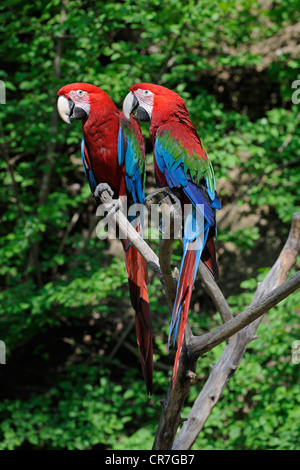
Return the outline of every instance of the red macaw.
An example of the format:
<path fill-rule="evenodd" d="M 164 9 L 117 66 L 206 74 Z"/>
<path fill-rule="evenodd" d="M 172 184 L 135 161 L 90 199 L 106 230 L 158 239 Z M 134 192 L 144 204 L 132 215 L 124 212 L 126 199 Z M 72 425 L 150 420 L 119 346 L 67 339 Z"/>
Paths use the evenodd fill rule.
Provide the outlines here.
<path fill-rule="evenodd" d="M 174 345 L 178 336 L 178 343 L 173 372 L 173 387 L 176 379 L 183 339 L 193 287 L 200 259 L 204 262 L 214 278 L 218 279 L 218 268 L 216 260 L 214 241 L 216 234 L 216 225 L 215 210 L 222 207 L 216 190 L 213 169 L 203 146 L 202 142 L 191 121 L 185 101 L 176 93 L 162 86 L 145 83 L 139 83 L 132 86 L 123 103 L 123 110 L 126 118 L 130 123 L 130 114 L 135 110 L 134 118 L 139 121 L 150 121 L 150 137 L 153 145 L 155 174 L 157 183 L 160 187 L 170 187 L 179 191 L 182 208 L 186 204 L 191 204 L 190 209 L 184 223 L 183 246 L 183 256 L 180 271 L 175 301 L 172 314 L 168 344 L 173 334 Z"/>
<path fill-rule="evenodd" d="M 65 86 L 58 91 L 58 111 L 63 121 L 70 124 L 72 120 L 82 120 L 82 126 L 83 136 L 81 150 L 84 169 L 92 192 L 96 196 L 99 190 L 105 189 L 108 184 L 116 196 L 121 199 L 125 196 L 134 204 L 143 204 L 144 200 L 145 166 L 145 151 L 143 137 L 138 122 L 129 124 L 124 117 L 123 112 L 119 112 L 110 97 L 101 89 L 93 85 L 85 83 L 74 83 Z M 147 264 L 136 248 L 126 240 L 121 240 L 123 245 L 131 302 L 136 313 L 135 317 L 136 333 L 143 373 L 148 393 L 152 393 L 153 359 L 153 352 L 150 314 L 147 287 Z M 141 234 L 141 225 L 139 221 L 136 225 L 136 230 Z"/>

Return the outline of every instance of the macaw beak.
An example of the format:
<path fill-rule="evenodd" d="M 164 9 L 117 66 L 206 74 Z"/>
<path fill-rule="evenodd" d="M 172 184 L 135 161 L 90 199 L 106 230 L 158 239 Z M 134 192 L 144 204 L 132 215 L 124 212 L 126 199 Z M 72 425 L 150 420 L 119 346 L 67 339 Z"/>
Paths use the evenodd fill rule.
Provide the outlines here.
<path fill-rule="evenodd" d="M 71 114 L 74 107 L 74 102 L 70 99 L 63 95 L 62 95 L 58 97 L 57 105 L 57 109 L 60 116 L 63 121 L 68 124 L 71 124 L 70 117 Z"/>
<path fill-rule="evenodd" d="M 72 99 L 68 98 L 64 95 L 60 95 L 58 99 L 57 104 L 58 113 L 63 121 L 68 124 L 71 124 L 71 119 L 73 120 L 87 118 L 88 116 L 87 111 L 77 105 L 75 105 L 75 103 Z"/>
<path fill-rule="evenodd" d="M 130 115 L 139 105 L 139 102 L 136 96 L 130 91 L 124 100 L 123 105 L 123 111 L 126 119 L 130 124 L 131 120 Z"/>

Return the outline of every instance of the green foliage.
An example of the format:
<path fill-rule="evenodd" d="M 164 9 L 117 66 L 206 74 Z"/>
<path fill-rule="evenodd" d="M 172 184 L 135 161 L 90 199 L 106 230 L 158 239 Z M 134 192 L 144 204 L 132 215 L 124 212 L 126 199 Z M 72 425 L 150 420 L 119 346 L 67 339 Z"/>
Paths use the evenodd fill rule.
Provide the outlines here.
<path fill-rule="evenodd" d="M 225 256 L 221 256 L 221 279 L 227 296 L 233 293 L 228 280 L 234 278 L 235 294 L 245 275 L 244 261 L 246 256 L 255 264 L 248 267 L 254 274 L 257 267 L 271 265 L 284 241 L 294 211 L 299 209 L 300 194 L 299 155 L 299 106 L 291 103 L 292 82 L 298 78 L 299 56 L 290 48 L 276 57 L 268 40 L 276 40 L 296 22 L 296 0 L 285 0 L 263 8 L 256 0 L 187 2 L 153 0 L 93 1 L 81 0 L 34 2 L 3 0 L 0 5 L 1 55 L 0 78 L 6 85 L 6 105 L 0 105 L 0 193 L 1 197 L 0 254 L 0 339 L 6 342 L 8 365 L 1 369 L 0 448 L 69 449 L 109 448 L 116 449 L 150 448 L 160 412 L 159 400 L 165 394 L 172 367 L 172 351 L 167 357 L 169 314 L 161 284 L 150 274 L 149 290 L 155 341 L 155 389 L 153 398 L 146 397 L 136 354 L 136 339 L 132 330 L 116 357 L 108 358 L 124 327 L 132 318 L 122 251 L 95 236 L 94 226 L 95 206 L 85 179 L 80 157 L 81 124 L 66 126 L 59 118 L 55 107 L 57 90 L 68 83 L 86 81 L 102 87 L 120 107 L 129 87 L 139 81 L 159 83 L 176 91 L 186 100 L 193 121 L 210 156 L 223 205 L 217 248 L 225 255 L 233 245 L 236 259 L 226 263 Z M 201 448 L 252 448 L 292 449 L 296 447 L 297 366 L 290 361 L 290 348 L 296 326 L 294 295 L 272 311 L 260 328 L 260 338 L 252 343 L 240 368 L 230 382 L 195 446 Z M 218 324 L 217 316 L 196 291 L 193 296 L 195 309 L 189 314 L 194 329 L 207 331 Z M 249 292 L 229 297 L 231 303 L 239 312 L 250 300 L 257 281 L 253 278 L 242 282 L 241 287 Z M 199 364 L 203 380 L 223 346 L 219 346 Z M 152 188 L 152 152 L 147 128 L 144 124 L 149 174 L 147 189 Z M 232 214 L 239 209 L 245 210 L 247 222 L 239 225 L 240 211 L 232 223 Z M 181 249 L 178 243 L 172 261 L 173 267 L 180 264 Z M 273 250 L 267 264 L 258 261 L 267 247 Z M 157 251 L 158 240 L 151 240 L 151 245 Z M 190 400 L 199 392 L 194 387 Z M 42 381 L 43 371 L 48 380 Z"/>
<path fill-rule="evenodd" d="M 123 387 L 110 380 L 110 368 L 99 364 L 87 368 L 85 364 L 79 364 L 69 368 L 63 380 L 59 381 L 45 393 L 41 395 L 33 395 L 28 403 L 21 400 L 4 400 L 0 406 L 0 411 L 2 418 L 1 427 L 1 440 L 0 449 L 7 449 L 12 450 L 25 443 L 41 449 L 77 449 L 81 450 L 90 449 L 98 445 L 104 448 L 112 447 L 126 431 L 126 426 L 130 426 L 130 422 L 145 419 L 150 420 L 153 415 L 153 408 L 149 405 L 145 405 L 145 400 L 140 399 L 137 386 L 135 391 L 138 399 L 129 391 L 124 391 Z M 113 365 L 118 368 L 118 363 Z"/>

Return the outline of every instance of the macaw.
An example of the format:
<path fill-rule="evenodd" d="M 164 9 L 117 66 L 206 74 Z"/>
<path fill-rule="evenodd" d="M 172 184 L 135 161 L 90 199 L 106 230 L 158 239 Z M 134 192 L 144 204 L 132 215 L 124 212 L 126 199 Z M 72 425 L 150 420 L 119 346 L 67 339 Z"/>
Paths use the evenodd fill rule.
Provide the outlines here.
<path fill-rule="evenodd" d="M 216 234 L 216 209 L 222 208 L 216 189 L 213 169 L 200 138 L 190 119 L 188 110 L 185 101 L 176 93 L 162 86 L 145 83 L 137 83 L 131 87 L 123 103 L 123 112 L 129 123 L 131 113 L 135 110 L 134 119 L 139 121 L 150 122 L 149 132 L 153 147 L 155 176 L 158 186 L 172 188 L 179 195 L 182 208 L 189 203 L 190 208 L 184 222 L 183 235 L 183 255 L 180 269 L 175 301 L 173 308 L 168 343 L 169 347 L 172 336 L 174 346 L 177 338 L 177 349 L 175 358 L 172 378 L 174 387 L 178 370 L 180 356 L 193 287 L 199 263 L 201 259 L 213 277 L 218 279 L 218 267 L 216 259 L 214 241 Z"/>
<path fill-rule="evenodd" d="M 120 113 L 108 94 L 101 89 L 93 85 L 85 83 L 74 83 L 65 86 L 58 91 L 58 99 L 57 106 L 59 114 L 63 121 L 70 124 L 72 120 L 81 120 L 83 136 L 81 147 L 81 154 L 85 173 L 93 195 L 97 196 L 99 188 L 105 189 L 108 185 L 113 191 L 115 196 L 122 201 L 126 195 L 129 202 L 136 204 L 143 204 L 144 200 L 145 172 L 145 152 L 144 141 L 139 124 L 135 122 L 129 124 L 125 118 L 123 112 Z M 122 242 L 129 285 L 131 302 L 135 312 L 135 319 L 136 333 L 143 374 L 148 394 L 152 394 L 153 358 L 153 351 L 149 302 L 147 287 L 148 278 L 147 265 L 144 259 L 134 246 L 129 243 L 127 239 L 123 239 Z M 141 235 L 141 222 L 139 219 L 136 224 L 136 229 Z"/>

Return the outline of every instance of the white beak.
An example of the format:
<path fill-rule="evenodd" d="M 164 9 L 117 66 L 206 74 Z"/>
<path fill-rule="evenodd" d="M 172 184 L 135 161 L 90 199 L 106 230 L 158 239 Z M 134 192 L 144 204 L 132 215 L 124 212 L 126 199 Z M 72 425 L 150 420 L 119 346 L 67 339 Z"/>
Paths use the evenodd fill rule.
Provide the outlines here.
<path fill-rule="evenodd" d="M 130 117 L 131 112 L 133 111 L 134 107 L 138 105 L 138 101 L 134 94 L 130 91 L 125 98 L 123 104 L 123 111 L 126 119 L 129 123 L 131 122 Z"/>
<path fill-rule="evenodd" d="M 70 118 L 69 116 L 70 112 L 70 108 L 68 99 L 63 95 L 60 95 L 57 102 L 57 109 L 60 116 L 63 121 L 68 124 L 71 124 Z"/>

